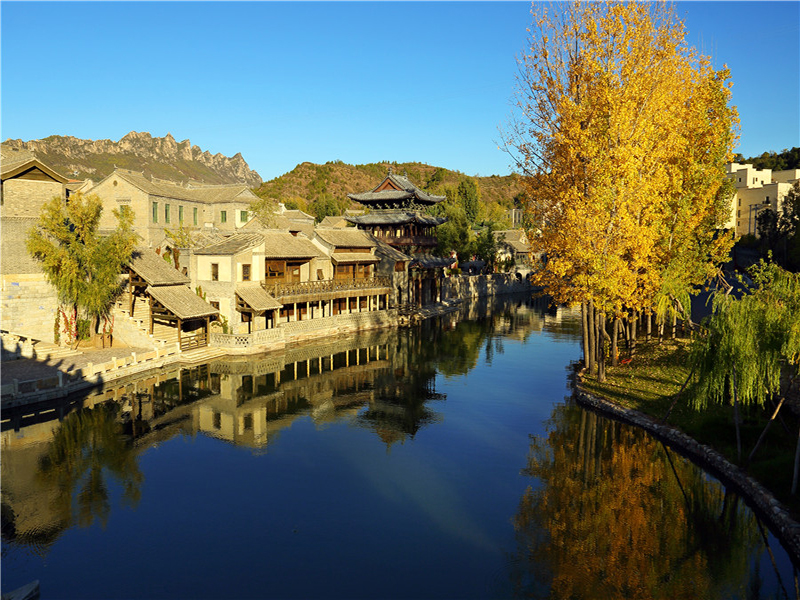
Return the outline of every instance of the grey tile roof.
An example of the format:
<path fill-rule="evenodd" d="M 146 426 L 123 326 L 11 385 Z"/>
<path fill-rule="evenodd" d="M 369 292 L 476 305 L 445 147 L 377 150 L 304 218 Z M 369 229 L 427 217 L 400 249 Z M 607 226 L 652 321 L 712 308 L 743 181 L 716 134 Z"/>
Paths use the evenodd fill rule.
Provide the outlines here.
<path fill-rule="evenodd" d="M 147 292 L 156 300 L 178 317 L 185 320 L 219 314 L 219 311 L 205 301 L 192 291 L 186 285 L 173 285 L 171 286 L 148 287 Z"/>
<path fill-rule="evenodd" d="M 0 179 L 4 180 L 15 176 L 33 167 L 39 168 L 42 171 L 55 180 L 63 184 L 68 183 L 68 178 L 58 173 L 42 162 L 31 152 L 27 150 L 18 150 L 5 146 L 0 146 Z"/>
<path fill-rule="evenodd" d="M 248 249 L 260 245 L 264 239 L 262 233 L 237 233 L 232 235 L 221 241 L 205 247 L 197 249 L 193 252 L 197 255 L 233 255 Z"/>
<path fill-rule="evenodd" d="M 414 211 L 377 210 L 361 216 L 347 217 L 348 222 L 358 225 L 401 225 L 411 223 L 415 223 L 427 226 L 437 226 L 447 221 L 445 217 L 437 217 Z"/>
<path fill-rule="evenodd" d="M 372 238 L 377 242 L 376 255 L 386 258 L 395 262 L 403 262 L 412 260 L 412 257 L 400 251 L 376 237 Z"/>
<path fill-rule="evenodd" d="M 27 251 L 25 243 L 28 233 L 38 222 L 38 218 L 32 217 L 3 217 L 0 221 L 0 270 L 4 274 L 33 274 L 42 272 L 40 265 Z"/>
<path fill-rule="evenodd" d="M 314 258 L 322 255 L 322 253 L 309 239 L 304 236 L 295 236 L 285 231 L 267 230 L 262 232 L 264 238 L 266 258 Z"/>
<path fill-rule="evenodd" d="M 254 285 L 237 285 L 236 290 L 236 294 L 249 306 L 254 310 L 258 312 L 269 310 L 281 309 L 283 305 L 270 295 L 259 285 Z"/>
<path fill-rule="evenodd" d="M 379 204 L 382 202 L 395 202 L 405 200 L 413 200 L 419 203 L 429 205 L 433 205 L 445 200 L 445 196 L 437 196 L 426 193 L 413 184 L 407 177 L 394 174 L 390 170 L 386 177 L 371 191 L 358 194 L 348 194 L 348 198 L 364 204 Z M 397 189 L 386 189 L 377 191 L 387 182 Z"/>
<path fill-rule="evenodd" d="M 191 281 L 184 275 L 177 270 L 162 257 L 157 254 L 151 249 L 143 247 L 139 247 L 134 250 L 129 266 L 134 271 L 151 286 L 163 286 L 181 284 L 187 284 Z"/>
<path fill-rule="evenodd" d="M 370 253 L 346 252 L 339 252 L 341 253 L 334 252 L 331 256 L 332 262 L 336 264 L 370 263 L 378 263 L 380 258 Z"/>
<path fill-rule="evenodd" d="M 347 221 L 344 216 L 327 216 L 319 223 L 318 228 L 343 228 L 349 226 Z"/>
<path fill-rule="evenodd" d="M 358 230 L 354 228 L 346 229 L 317 229 L 316 234 L 320 239 L 333 246 L 339 248 L 345 247 L 354 248 L 371 248 L 377 245 L 372 236 L 363 231 Z"/>
<path fill-rule="evenodd" d="M 200 202 L 210 204 L 241 202 L 247 203 L 257 198 L 246 185 L 242 184 L 211 186 L 191 186 L 187 187 L 177 183 L 160 180 L 152 181 L 139 172 L 117 168 L 109 177 L 118 176 L 146 193 L 151 195 L 188 201 Z M 239 197 L 242 193 L 245 197 Z"/>

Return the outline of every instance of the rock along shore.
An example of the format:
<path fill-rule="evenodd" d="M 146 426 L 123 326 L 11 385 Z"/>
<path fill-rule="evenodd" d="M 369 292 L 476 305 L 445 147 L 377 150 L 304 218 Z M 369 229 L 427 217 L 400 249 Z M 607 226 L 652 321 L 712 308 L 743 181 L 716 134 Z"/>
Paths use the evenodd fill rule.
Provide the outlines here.
<path fill-rule="evenodd" d="M 736 490 L 748 504 L 768 526 L 787 551 L 796 567 L 800 567 L 800 525 L 790 515 L 789 511 L 761 484 L 738 467 L 731 463 L 715 450 L 698 442 L 678 429 L 661 423 L 654 418 L 632 409 L 625 408 L 603 398 L 592 395 L 580 386 L 581 370 L 574 386 L 574 396 L 578 404 L 609 418 L 644 429 L 657 439 L 687 458 L 700 465 L 727 486 Z"/>

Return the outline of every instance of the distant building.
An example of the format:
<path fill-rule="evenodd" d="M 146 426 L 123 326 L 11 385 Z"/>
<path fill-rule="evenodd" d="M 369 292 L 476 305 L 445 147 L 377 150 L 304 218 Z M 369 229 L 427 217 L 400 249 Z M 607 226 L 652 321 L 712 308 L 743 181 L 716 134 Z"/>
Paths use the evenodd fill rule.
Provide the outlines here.
<path fill-rule="evenodd" d="M 511 230 L 502 230 L 494 232 L 495 238 L 498 243 L 498 249 L 497 260 L 503 260 L 513 259 L 516 265 L 526 265 L 530 263 L 530 246 L 528 242 L 527 235 L 523 229 L 515 229 Z"/>
<path fill-rule="evenodd" d="M 731 200 L 731 211 L 725 227 L 734 230 L 736 237 L 747 234 L 757 235 L 757 218 L 759 213 L 768 208 L 776 212 L 780 210 L 782 200 L 789 191 L 794 183 L 800 179 L 800 169 L 773 171 L 769 169 L 757 169 L 751 164 L 728 163 L 726 167 L 726 175 L 734 184 L 736 192 Z"/>

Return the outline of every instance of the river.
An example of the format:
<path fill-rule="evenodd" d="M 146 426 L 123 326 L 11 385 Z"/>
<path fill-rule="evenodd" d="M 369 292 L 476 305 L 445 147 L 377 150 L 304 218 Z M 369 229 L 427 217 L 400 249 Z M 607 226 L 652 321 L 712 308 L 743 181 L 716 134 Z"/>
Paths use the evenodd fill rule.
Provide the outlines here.
<path fill-rule="evenodd" d="M 162 370 L 72 401 L 46 416 L 2 415 L 2 593 L 39 579 L 42 598 L 623 598 L 795 598 L 795 572 L 788 554 L 739 498 L 702 470 L 642 432 L 580 409 L 570 398 L 570 365 L 580 357 L 580 313 L 517 297 L 504 297 L 489 305 L 478 303 L 413 328 L 381 331 L 295 347 L 286 352 L 216 361 L 188 369 Z"/>

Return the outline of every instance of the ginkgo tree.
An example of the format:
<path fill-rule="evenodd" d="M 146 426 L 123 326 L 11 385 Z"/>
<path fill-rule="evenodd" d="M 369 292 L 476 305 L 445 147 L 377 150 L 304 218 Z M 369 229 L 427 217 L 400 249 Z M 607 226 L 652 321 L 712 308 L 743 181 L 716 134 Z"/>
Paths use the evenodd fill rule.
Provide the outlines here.
<path fill-rule="evenodd" d="M 558 303 L 581 303 L 586 316 L 584 334 L 589 368 L 597 355 L 600 379 L 604 378 L 604 341 L 608 339 L 605 319 L 653 309 L 666 284 L 673 299 L 705 278 L 718 257 L 727 252 L 731 240 L 712 233 L 721 220 L 719 190 L 735 139 L 736 111 L 730 104 L 729 72 L 713 70 L 708 58 L 700 55 L 685 42 L 685 29 L 668 4 L 644 2 L 574 2 L 545 6 L 535 3 L 527 50 L 519 59 L 515 109 L 504 135 L 504 146 L 526 179 L 529 220 L 540 228 L 532 237 L 548 259 L 536 279 Z M 677 264 L 688 266 L 688 275 Z"/>

